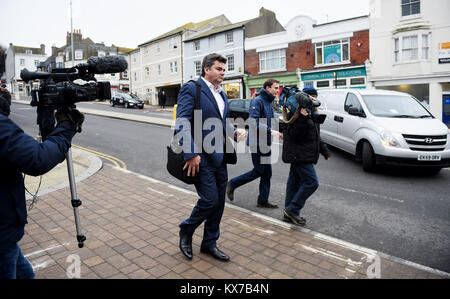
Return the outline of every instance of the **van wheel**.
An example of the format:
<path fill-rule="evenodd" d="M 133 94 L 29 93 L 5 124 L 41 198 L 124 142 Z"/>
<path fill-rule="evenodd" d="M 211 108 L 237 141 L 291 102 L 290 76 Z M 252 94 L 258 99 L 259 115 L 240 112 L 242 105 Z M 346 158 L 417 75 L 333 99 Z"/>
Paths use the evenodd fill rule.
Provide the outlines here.
<path fill-rule="evenodd" d="M 369 172 L 370 172 L 374 171 L 376 167 L 375 156 L 372 146 L 367 142 L 366 141 L 363 145 L 362 154 L 362 163 L 364 171 Z"/>

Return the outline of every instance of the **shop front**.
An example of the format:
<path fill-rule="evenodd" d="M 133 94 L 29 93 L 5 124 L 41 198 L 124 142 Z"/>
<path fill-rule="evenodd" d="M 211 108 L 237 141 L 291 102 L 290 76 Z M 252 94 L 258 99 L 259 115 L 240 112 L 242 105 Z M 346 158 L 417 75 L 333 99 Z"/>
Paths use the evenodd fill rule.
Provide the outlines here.
<path fill-rule="evenodd" d="M 222 87 L 228 99 L 240 99 L 244 98 L 244 93 L 242 79 L 240 78 L 238 79 L 230 80 L 226 80 L 222 83 Z"/>
<path fill-rule="evenodd" d="M 272 74 L 268 74 L 256 76 L 252 76 L 244 75 L 244 83 L 246 87 L 246 92 L 247 98 L 253 98 L 259 91 L 263 86 L 266 80 L 271 79 L 275 79 L 280 81 L 280 93 L 282 88 L 286 86 L 294 86 L 299 87 L 299 81 L 297 73 L 293 72 L 294 73 Z"/>
<path fill-rule="evenodd" d="M 354 88 L 363 89 L 367 88 L 368 84 L 367 79 L 367 74 L 365 66 L 359 66 L 357 67 L 353 67 L 334 69 L 322 70 L 308 71 L 300 72 L 301 82 L 301 88 L 308 87 L 313 87 L 317 89 L 344 88 Z"/>

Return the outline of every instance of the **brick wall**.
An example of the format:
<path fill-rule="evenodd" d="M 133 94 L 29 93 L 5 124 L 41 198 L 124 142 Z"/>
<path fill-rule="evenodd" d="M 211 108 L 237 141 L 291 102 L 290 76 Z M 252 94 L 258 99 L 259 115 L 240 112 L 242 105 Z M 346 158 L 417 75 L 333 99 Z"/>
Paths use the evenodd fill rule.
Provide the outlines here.
<path fill-rule="evenodd" d="M 313 69 L 315 62 L 314 49 L 313 45 L 309 39 L 308 41 L 304 41 L 292 43 L 290 43 L 288 48 L 286 51 L 286 63 L 287 71 L 294 71 L 298 68 L 305 69 Z"/>
<path fill-rule="evenodd" d="M 298 68 L 305 70 L 309 70 L 314 69 L 315 61 L 315 50 L 314 46 L 310 40 L 290 43 L 286 52 L 286 67 L 288 72 L 294 71 Z M 362 65 L 369 57 L 369 30 L 363 30 L 365 31 L 354 32 L 354 36 L 350 40 L 350 56 L 352 65 Z M 254 50 L 245 51 L 245 73 L 252 76 L 259 74 L 259 54 Z M 358 42 L 361 45 L 358 47 Z"/>
<path fill-rule="evenodd" d="M 350 39 L 350 55 L 351 63 L 356 65 L 363 64 L 366 60 L 370 58 L 370 51 L 369 42 L 370 38 L 369 34 L 369 30 L 363 30 L 365 31 L 354 32 L 354 36 Z M 358 43 L 360 43 L 360 45 L 358 48 Z"/>

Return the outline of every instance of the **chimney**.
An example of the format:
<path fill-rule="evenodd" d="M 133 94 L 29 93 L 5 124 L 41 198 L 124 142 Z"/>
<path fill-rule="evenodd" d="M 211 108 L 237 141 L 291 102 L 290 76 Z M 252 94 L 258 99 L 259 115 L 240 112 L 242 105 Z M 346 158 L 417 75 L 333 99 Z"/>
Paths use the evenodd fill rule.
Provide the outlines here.
<path fill-rule="evenodd" d="M 45 45 L 43 44 L 40 45 L 41 53 L 43 55 L 45 55 Z"/>
<path fill-rule="evenodd" d="M 58 53 L 57 52 L 58 48 L 54 45 L 52 45 L 52 56 L 55 56 L 56 57 Z"/>

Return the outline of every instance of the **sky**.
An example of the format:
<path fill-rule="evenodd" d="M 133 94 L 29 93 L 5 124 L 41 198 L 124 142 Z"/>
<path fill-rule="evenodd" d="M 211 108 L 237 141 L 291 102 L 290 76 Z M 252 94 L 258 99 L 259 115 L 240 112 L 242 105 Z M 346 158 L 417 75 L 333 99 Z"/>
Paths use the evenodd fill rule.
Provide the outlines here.
<path fill-rule="evenodd" d="M 104 42 L 108 46 L 113 45 L 129 48 L 135 48 L 139 45 L 171 30 L 190 22 L 199 22 L 223 14 L 233 23 L 255 18 L 259 15 L 259 9 L 263 7 L 275 12 L 279 22 L 284 26 L 294 17 L 300 15 L 307 15 L 316 20 L 318 24 L 369 14 L 369 0 L 279 0 L 275 1 L 263 0 L 227 0 L 223 1 L 201 0 L 164 0 L 154 1 L 132 0 L 72 0 L 72 20 L 74 29 L 80 29 L 84 39 L 88 37 L 96 43 Z M 39 48 L 42 43 L 46 46 L 46 54 L 50 56 L 52 44 L 61 47 L 65 45 L 66 37 L 71 28 L 70 5 L 70 0 L 0 0 L 1 15 L 0 20 L 0 45 L 7 48 L 11 42 L 15 45 Z"/>

